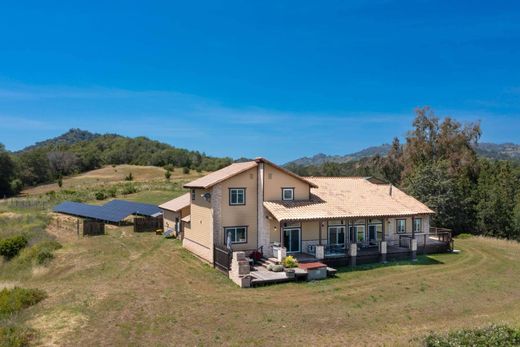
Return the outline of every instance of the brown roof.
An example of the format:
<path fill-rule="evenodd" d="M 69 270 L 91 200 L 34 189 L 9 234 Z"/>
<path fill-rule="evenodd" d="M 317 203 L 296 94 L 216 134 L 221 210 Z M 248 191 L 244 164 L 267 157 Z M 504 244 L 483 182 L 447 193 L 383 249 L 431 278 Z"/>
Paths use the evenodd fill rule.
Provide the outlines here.
<path fill-rule="evenodd" d="M 181 220 L 182 222 L 189 223 L 191 222 L 191 215 L 190 215 L 183 217 Z"/>
<path fill-rule="evenodd" d="M 184 208 L 190 206 L 191 201 L 190 200 L 190 193 L 186 193 L 174 199 L 159 205 L 159 208 L 175 212 L 179 211 Z"/>
<path fill-rule="evenodd" d="M 257 166 L 261 162 L 266 163 L 280 170 L 285 173 L 305 182 L 313 187 L 316 185 L 310 181 L 295 174 L 263 158 L 257 158 L 253 161 L 250 161 L 238 163 L 234 163 L 230 165 L 184 185 L 185 188 L 200 188 L 207 189 L 225 180 L 250 169 Z"/>
<path fill-rule="evenodd" d="M 341 218 L 406 216 L 420 214 L 433 214 L 434 212 L 425 205 L 393 186 L 390 193 L 390 185 L 375 184 L 363 177 L 319 178 L 312 177 L 307 179 L 319 187 L 311 190 L 311 201 L 267 201 L 263 203 L 265 207 L 278 221 L 289 220 L 334 219 Z"/>

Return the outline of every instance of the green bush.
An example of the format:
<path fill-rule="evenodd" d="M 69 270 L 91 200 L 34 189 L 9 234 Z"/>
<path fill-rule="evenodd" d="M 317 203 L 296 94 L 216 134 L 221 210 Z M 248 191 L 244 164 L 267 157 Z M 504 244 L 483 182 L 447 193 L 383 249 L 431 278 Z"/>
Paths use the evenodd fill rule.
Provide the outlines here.
<path fill-rule="evenodd" d="M 111 187 L 107 189 L 107 195 L 113 198 L 115 198 L 117 195 L 117 188 L 115 186 L 111 186 Z"/>
<path fill-rule="evenodd" d="M 51 261 L 54 257 L 54 255 L 51 250 L 47 249 L 41 249 L 37 254 L 36 259 L 38 264 L 42 265 L 46 264 Z"/>
<path fill-rule="evenodd" d="M 277 272 L 283 272 L 284 270 L 284 269 L 283 265 L 274 265 L 272 266 L 270 271 Z"/>
<path fill-rule="evenodd" d="M 33 334 L 32 330 L 24 327 L 12 325 L 7 326 L 3 324 L 0 328 L 0 346 L 7 347 L 25 347 L 29 346 Z"/>
<path fill-rule="evenodd" d="M 189 174 L 190 173 L 190 169 L 187 167 L 183 167 L 183 174 Z"/>
<path fill-rule="evenodd" d="M 132 184 L 127 184 L 123 186 L 122 193 L 124 195 L 132 194 L 137 192 L 137 191 L 136 187 Z"/>
<path fill-rule="evenodd" d="M 294 268 L 298 267 L 298 263 L 297 259 L 292 256 L 288 256 L 284 258 L 282 263 L 285 268 Z"/>
<path fill-rule="evenodd" d="M 126 181 L 133 181 L 133 174 L 130 172 L 125 178 Z"/>
<path fill-rule="evenodd" d="M 462 233 L 458 235 L 457 234 L 456 238 L 461 239 L 468 239 L 472 237 L 473 237 L 473 235 L 468 233 Z"/>
<path fill-rule="evenodd" d="M 7 315 L 21 310 L 36 304 L 41 301 L 47 297 L 46 293 L 42 290 L 38 289 L 32 289 L 16 287 L 15 288 L 9 289 L 5 288 L 0 291 L 0 316 Z"/>
<path fill-rule="evenodd" d="M 18 235 L 6 239 L 0 240 L 0 254 L 8 259 L 15 257 L 20 251 L 23 248 L 27 245 L 28 241 L 26 237 L 22 235 Z"/>
<path fill-rule="evenodd" d="M 108 197 L 107 196 L 104 191 L 99 191 L 95 193 L 95 196 L 96 200 L 104 200 Z"/>
<path fill-rule="evenodd" d="M 430 347 L 444 347 L 467 346 L 505 347 L 512 346 L 520 346 L 520 329 L 515 329 L 502 325 L 491 325 L 491 326 L 479 329 L 464 329 L 453 332 L 446 335 L 434 334 L 429 335 L 425 340 L 425 346 Z"/>

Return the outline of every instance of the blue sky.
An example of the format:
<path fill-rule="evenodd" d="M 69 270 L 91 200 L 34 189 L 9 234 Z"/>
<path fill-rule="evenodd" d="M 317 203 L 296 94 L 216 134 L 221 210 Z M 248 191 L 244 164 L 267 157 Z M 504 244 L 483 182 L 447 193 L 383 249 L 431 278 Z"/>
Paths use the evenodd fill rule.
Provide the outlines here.
<path fill-rule="evenodd" d="M 513 1 L 300 1 L 273 1 L 57 2 L 25 1 L 4 3 L 0 12 L 0 140 L 9 150 L 17 150 L 36 141 L 58 135 L 73 127 L 99 132 L 113 132 L 131 136 L 143 135 L 181 147 L 200 150 L 212 155 L 239 157 L 265 156 L 280 163 L 302 156 L 319 153 L 344 154 L 390 141 L 395 136 L 403 137 L 411 124 L 414 108 L 428 104 L 441 116 L 449 115 L 462 121 L 482 121 L 483 142 L 520 142 L 520 3 Z"/>

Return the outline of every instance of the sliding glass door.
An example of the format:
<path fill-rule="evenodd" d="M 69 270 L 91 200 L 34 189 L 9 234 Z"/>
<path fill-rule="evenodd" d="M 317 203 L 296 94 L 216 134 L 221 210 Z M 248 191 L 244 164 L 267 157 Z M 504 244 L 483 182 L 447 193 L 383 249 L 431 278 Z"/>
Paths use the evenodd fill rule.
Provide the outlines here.
<path fill-rule="evenodd" d="M 283 233 L 284 239 L 284 245 L 287 249 L 287 253 L 297 253 L 301 252 L 301 229 L 299 228 L 285 228 Z"/>

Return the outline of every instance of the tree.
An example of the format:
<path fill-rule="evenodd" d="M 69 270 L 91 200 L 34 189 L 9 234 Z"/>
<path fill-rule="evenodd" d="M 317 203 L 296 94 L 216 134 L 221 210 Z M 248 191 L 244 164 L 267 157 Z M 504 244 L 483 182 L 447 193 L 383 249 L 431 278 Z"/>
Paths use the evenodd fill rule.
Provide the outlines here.
<path fill-rule="evenodd" d="M 5 149 L 4 145 L 0 143 L 0 198 L 13 194 L 12 186 L 11 184 L 15 176 L 15 164 L 12 159 L 9 153 Z"/>
<path fill-rule="evenodd" d="M 35 149 L 22 153 L 18 158 L 19 175 L 24 185 L 34 185 L 51 181 L 51 171 L 46 151 L 43 149 Z"/>
<path fill-rule="evenodd" d="M 169 181 L 171 177 L 171 172 L 170 170 L 166 170 L 165 173 L 165 177 L 167 181 Z"/>
<path fill-rule="evenodd" d="M 382 161 L 382 165 L 381 169 L 383 177 L 390 182 L 396 185 L 400 184 L 403 167 L 402 159 L 403 155 L 403 149 L 398 138 L 397 137 L 393 140 L 391 148 L 388 154 Z"/>

